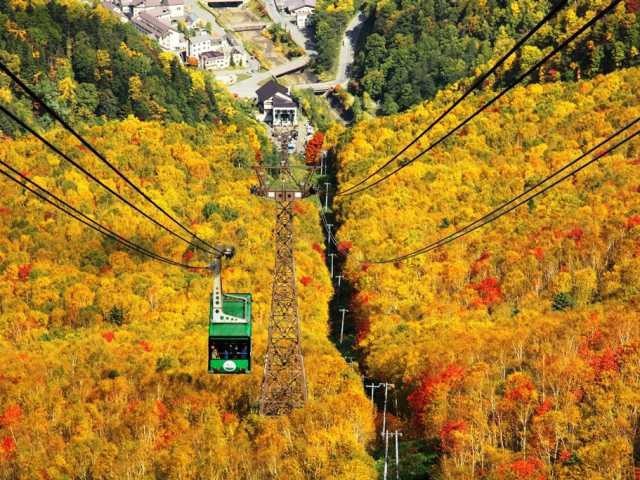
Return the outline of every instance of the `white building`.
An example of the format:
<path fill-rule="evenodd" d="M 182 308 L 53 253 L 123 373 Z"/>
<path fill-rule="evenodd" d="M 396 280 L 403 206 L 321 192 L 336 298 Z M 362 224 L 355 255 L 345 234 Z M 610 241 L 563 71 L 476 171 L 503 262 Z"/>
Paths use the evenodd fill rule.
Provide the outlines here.
<path fill-rule="evenodd" d="M 314 12 L 316 4 L 316 0 L 285 0 L 285 8 L 290 14 L 295 15 L 298 28 L 303 29 L 308 25 L 308 20 L 312 13 Z"/>
<path fill-rule="evenodd" d="M 133 18 L 138 17 L 140 13 L 144 12 L 161 7 L 162 3 L 162 0 L 134 0 L 131 6 L 131 17 Z"/>
<path fill-rule="evenodd" d="M 170 13 L 172 19 L 183 17 L 185 16 L 185 4 L 184 0 L 165 0 L 164 5 L 169 9 Z"/>
<path fill-rule="evenodd" d="M 168 25 L 147 12 L 142 12 L 131 21 L 137 29 L 143 33 L 157 40 L 161 47 L 166 50 L 178 53 L 186 50 L 186 41 L 183 35 L 173 29 Z"/>
<path fill-rule="evenodd" d="M 144 11 L 148 14 L 152 16 L 166 24 L 169 25 L 171 24 L 171 16 L 170 11 L 167 7 L 164 6 L 160 7 L 155 7 Z"/>
<path fill-rule="evenodd" d="M 221 52 L 217 51 L 210 51 L 200 54 L 200 64 L 201 68 L 208 70 L 219 70 L 223 69 L 228 68 L 230 64 L 230 60 L 229 56 Z"/>
<path fill-rule="evenodd" d="M 210 35 L 206 34 L 200 34 L 191 38 L 190 42 L 189 50 L 188 55 L 199 59 L 200 54 L 210 51 L 214 50 L 214 39 Z"/>
<path fill-rule="evenodd" d="M 272 79 L 256 91 L 259 108 L 264 114 L 264 121 L 272 123 L 272 125 L 277 126 L 294 125 L 297 118 L 297 106 L 295 102 L 291 97 L 288 88 L 279 84 Z"/>
<path fill-rule="evenodd" d="M 237 67 L 244 66 L 246 62 L 246 55 L 242 52 L 235 48 L 231 50 L 231 61 L 233 65 Z"/>

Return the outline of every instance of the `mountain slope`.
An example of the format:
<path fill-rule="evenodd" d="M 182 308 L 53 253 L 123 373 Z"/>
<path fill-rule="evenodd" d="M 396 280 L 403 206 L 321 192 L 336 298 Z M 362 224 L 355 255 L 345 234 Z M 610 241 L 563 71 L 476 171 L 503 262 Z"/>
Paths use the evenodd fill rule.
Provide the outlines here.
<path fill-rule="evenodd" d="M 313 247 L 322 238 L 311 201 L 295 207 L 301 214 L 295 224 L 298 276 L 313 279 L 299 284 L 303 342 L 310 397 L 307 407 L 284 418 L 259 417 L 257 411 L 271 295 L 273 205 L 248 193 L 254 179 L 248 167 L 261 147 L 255 130 L 236 126 L 192 127 L 181 124 L 162 125 L 129 118 L 89 129 L 86 135 L 136 183 L 208 241 L 235 244 L 238 254 L 224 269 L 225 290 L 254 293 L 254 370 L 250 375 L 225 377 L 206 374 L 208 303 L 211 276 L 159 264 L 122 249 L 57 212 L 3 179 L 0 183 L 0 351 L 0 479 L 27 478 L 182 478 L 292 479 L 315 478 L 374 479 L 373 465 L 364 448 L 372 434 L 371 408 L 362 391 L 358 375 L 343 360 L 328 339 L 327 307 L 332 288 L 321 258 Z M 118 203 L 32 139 L 5 140 L 0 143 L 0 158 L 122 234 L 172 258 L 202 264 L 205 260 Z M 132 199 L 138 198 L 90 155 L 56 129 L 48 136 L 100 177 Z"/>
<path fill-rule="evenodd" d="M 378 265 L 368 262 L 405 253 L 444 236 L 519 193 L 640 115 L 640 69 L 629 69 L 577 83 L 559 83 L 521 87 L 469 125 L 464 131 L 379 187 L 355 196 L 337 197 L 340 241 L 353 243 L 345 271 L 357 292 L 352 305 L 368 374 L 402 386 L 404 428 L 414 428 L 414 436 L 439 447 L 439 476 L 452 479 L 572 478 L 631 478 L 638 463 L 638 402 L 640 343 L 637 278 L 640 238 L 639 141 L 633 141 L 545 195 L 478 232 L 434 252 L 402 263 Z M 456 93 L 444 91 L 433 101 L 401 115 L 360 123 L 343 140 L 338 156 L 341 186 L 349 185 L 395 153 L 456 97 Z M 482 95 L 464 104 L 419 144 L 425 146 L 470 113 L 488 97 Z"/>
<path fill-rule="evenodd" d="M 71 121 L 95 122 L 98 117 L 123 118 L 132 114 L 144 120 L 163 120 L 188 122 L 211 121 L 225 116 L 217 98 L 221 91 L 209 76 L 195 70 L 186 71 L 173 54 L 162 52 L 157 43 L 140 34 L 130 23 L 122 24 L 118 18 L 100 5 L 94 7 L 77 1 L 28 1 L 0 0 L 0 59 L 29 84 L 53 107 Z M 0 78 L 0 98 L 12 98 L 7 78 L 3 74 Z M 18 95 L 19 102 L 15 106 L 24 115 L 30 113 L 32 106 L 30 101 Z M 6 130 L 12 127 L 2 119 L 0 125 Z M 46 118 L 36 118 L 45 126 L 50 126 Z"/>
<path fill-rule="evenodd" d="M 418 0 L 413 2 L 380 0 L 371 4 L 371 30 L 356 58 L 355 73 L 358 93 L 366 93 L 381 104 L 383 114 L 390 114 L 405 110 L 425 99 L 430 99 L 440 90 L 448 85 L 476 74 L 476 69 L 486 70 L 485 64 L 503 54 L 550 11 L 552 2 L 548 1 L 517 0 L 508 2 L 499 0 L 471 1 Z M 639 3 L 635 0 L 628 0 L 619 5 L 615 13 L 600 22 L 549 64 L 534 81 L 546 82 L 587 78 L 619 68 L 637 65 L 640 60 L 640 23 L 638 19 Z M 497 77 L 502 81 L 509 80 L 524 72 L 562 39 L 585 23 L 597 12 L 609 4 L 610 0 L 581 0 L 569 3 L 547 26 L 543 27 Z"/>

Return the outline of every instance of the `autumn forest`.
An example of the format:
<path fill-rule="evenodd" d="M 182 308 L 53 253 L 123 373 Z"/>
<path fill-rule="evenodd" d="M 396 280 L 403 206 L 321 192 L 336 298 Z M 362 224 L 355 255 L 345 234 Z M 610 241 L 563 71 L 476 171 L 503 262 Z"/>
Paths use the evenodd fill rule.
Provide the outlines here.
<path fill-rule="evenodd" d="M 291 88 L 301 127 L 294 135 L 265 114 L 266 105 L 238 95 L 207 69 L 196 67 L 119 18 L 102 3 L 73 0 L 0 0 L 0 480 L 196 479 L 477 480 L 639 480 L 640 471 L 640 0 L 320 1 L 308 22 L 318 50 L 307 70 L 317 72 L 335 69 L 343 30 L 357 12 L 366 15 L 346 81 L 323 93 Z M 223 291 L 252 293 L 251 371 L 242 374 L 212 373 L 206 357 L 211 354 L 212 256 L 222 244 L 234 246 L 236 255 L 222 262 Z M 277 345 L 285 337 L 299 344 L 305 381 L 302 403 L 273 415 L 263 408 L 269 368 L 291 369 L 295 351 Z M 287 329 L 275 322 L 284 287 L 298 302 L 286 304 Z M 281 226 L 285 220 L 293 235 L 283 248 Z"/>

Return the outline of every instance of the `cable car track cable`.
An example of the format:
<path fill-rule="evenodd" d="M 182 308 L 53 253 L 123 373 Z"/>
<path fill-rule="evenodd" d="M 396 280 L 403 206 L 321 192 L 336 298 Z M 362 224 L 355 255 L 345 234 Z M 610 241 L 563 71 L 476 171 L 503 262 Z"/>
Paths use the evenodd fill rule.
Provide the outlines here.
<path fill-rule="evenodd" d="M 639 122 L 640 116 L 620 129 L 592 148 L 527 190 L 489 213 L 451 234 L 407 254 L 388 259 L 371 261 L 365 263 L 381 264 L 394 263 L 412 258 L 429 252 L 443 246 L 469 234 L 482 227 L 496 220 L 543 194 L 560 183 L 571 177 L 628 142 L 640 135 L 640 130 L 635 132 L 582 165 L 576 168 L 534 194 L 523 199 L 526 195 L 586 157 L 594 153 L 600 148 Z M 509 206 L 508 210 L 500 211 Z"/>
<path fill-rule="evenodd" d="M 211 255 L 212 252 L 191 241 L 169 228 L 152 217 L 107 185 L 61 150 L 12 112 L 5 107 L 4 105 L 0 104 L 0 111 L 6 115 L 36 138 L 50 149 L 70 163 L 79 170 L 130 207 L 142 215 L 147 219 L 170 234 L 192 246 L 205 252 Z"/>
<path fill-rule="evenodd" d="M 64 120 L 60 114 L 46 104 L 44 100 L 27 85 L 12 71 L 0 60 L 0 70 L 2 71 L 35 101 L 44 108 L 46 112 L 56 120 L 83 145 L 87 148 L 110 169 L 115 173 L 146 200 L 191 236 L 217 253 L 222 253 L 219 249 L 199 237 L 182 223 L 158 204 L 151 198 L 139 187 L 135 184 L 88 141 Z M 203 250 L 201 247 L 195 247 Z"/>
<path fill-rule="evenodd" d="M 24 181 L 33 185 L 41 191 L 47 193 L 45 195 L 24 183 L 4 170 L 0 169 L 0 173 L 24 189 L 29 191 L 43 201 L 50 204 L 59 210 L 90 228 L 136 252 L 163 263 L 184 268 L 201 270 L 208 269 L 208 267 L 197 266 L 193 266 L 181 263 L 162 256 L 151 251 L 127 239 L 89 217 L 77 209 L 27 177 L 0 159 L 1 164 Z M 60 203 L 58 204 L 50 199 L 52 198 Z M 62 207 L 60 204 L 64 205 L 68 210 Z"/>
<path fill-rule="evenodd" d="M 583 33 L 590 28 L 599 20 L 611 12 L 623 0 L 614 0 L 604 9 L 599 12 L 589 21 L 546 55 L 517 79 L 454 128 L 409 160 L 401 161 L 399 166 L 375 181 L 356 190 L 351 187 L 346 191 L 337 193 L 336 196 L 351 195 L 355 195 L 376 186 L 405 168 L 417 160 L 450 137 L 489 107 L 526 79 L 529 75 L 533 73 L 542 66 L 550 59 L 569 45 L 574 40 Z"/>

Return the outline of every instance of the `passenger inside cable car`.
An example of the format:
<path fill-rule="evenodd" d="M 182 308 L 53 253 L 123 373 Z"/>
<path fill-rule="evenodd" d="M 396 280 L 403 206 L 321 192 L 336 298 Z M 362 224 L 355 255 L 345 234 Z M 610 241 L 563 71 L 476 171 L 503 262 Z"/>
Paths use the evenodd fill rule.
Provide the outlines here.
<path fill-rule="evenodd" d="M 223 359 L 240 360 L 249 358 L 250 348 L 250 339 L 221 340 L 217 339 L 211 343 L 211 359 Z"/>

